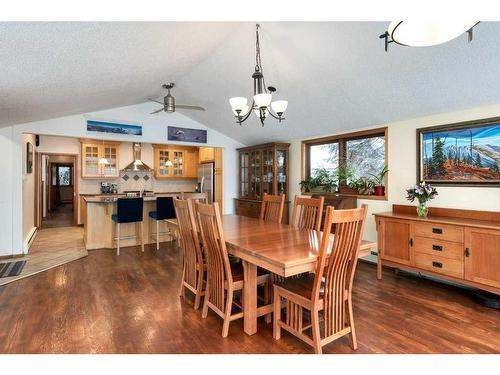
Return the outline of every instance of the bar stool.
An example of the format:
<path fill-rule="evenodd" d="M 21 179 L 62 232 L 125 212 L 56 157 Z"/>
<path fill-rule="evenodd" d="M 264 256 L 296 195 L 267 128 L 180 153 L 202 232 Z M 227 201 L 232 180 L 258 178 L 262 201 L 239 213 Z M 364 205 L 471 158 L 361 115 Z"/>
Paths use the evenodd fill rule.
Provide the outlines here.
<path fill-rule="evenodd" d="M 164 220 L 176 218 L 175 209 L 173 201 L 173 197 L 156 197 L 156 211 L 149 212 L 149 218 L 156 221 L 156 245 L 157 243 L 156 249 L 159 250 L 159 239 L 160 235 L 159 226 L 159 222 Z M 150 238 L 154 236 L 151 229 L 150 231 Z"/>
<path fill-rule="evenodd" d="M 117 242 L 117 255 L 120 256 L 120 224 L 131 223 L 140 223 L 141 241 L 141 246 L 142 252 L 144 252 L 143 229 L 143 198 L 117 198 L 117 213 L 112 215 L 112 220 L 116 225 L 116 230 L 117 234 L 116 238 Z M 114 244 L 115 237 L 113 232 L 113 237 L 112 239 Z M 136 233 L 135 238 L 137 238 L 137 224 L 136 227 Z"/>

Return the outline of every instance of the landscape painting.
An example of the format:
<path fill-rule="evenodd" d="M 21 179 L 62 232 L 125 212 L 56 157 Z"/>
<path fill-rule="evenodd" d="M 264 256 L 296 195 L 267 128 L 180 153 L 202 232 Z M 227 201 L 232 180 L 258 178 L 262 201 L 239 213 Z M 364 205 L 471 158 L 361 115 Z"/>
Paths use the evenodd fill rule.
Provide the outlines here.
<path fill-rule="evenodd" d="M 99 121 L 91 120 L 87 120 L 87 131 L 94 132 L 100 132 L 118 134 L 131 135 L 138 136 L 142 136 L 142 126 L 129 124 L 124 124 L 108 122 Z"/>
<path fill-rule="evenodd" d="M 458 185 L 500 185 L 500 118 L 493 120 L 489 120 L 429 128 L 418 129 L 419 171 L 419 179 L 435 184 Z"/>

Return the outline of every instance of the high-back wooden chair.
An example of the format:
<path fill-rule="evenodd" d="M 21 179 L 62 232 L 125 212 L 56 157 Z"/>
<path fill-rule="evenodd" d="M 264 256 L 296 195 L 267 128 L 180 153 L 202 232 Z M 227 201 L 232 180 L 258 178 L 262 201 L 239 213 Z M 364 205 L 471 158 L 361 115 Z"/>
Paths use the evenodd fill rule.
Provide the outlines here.
<path fill-rule="evenodd" d="M 208 198 L 208 194 L 207 192 L 201 193 L 185 192 L 182 192 L 181 195 L 181 199 L 189 199 L 194 201 L 197 202 L 206 204 L 209 203 Z"/>
<path fill-rule="evenodd" d="M 300 196 L 296 195 L 294 199 L 294 204 L 293 208 L 291 225 L 301 229 L 309 229 L 320 230 L 324 201 L 324 197 L 322 196 L 318 198 L 313 198 L 309 196 Z"/>
<path fill-rule="evenodd" d="M 243 269 L 241 263 L 230 263 L 228 255 L 222 225 L 218 203 L 216 202 L 211 205 L 199 203 L 195 203 L 195 210 L 197 215 L 207 266 L 207 279 L 204 302 L 203 306 L 202 317 L 206 318 L 209 308 L 219 315 L 224 320 L 222 332 L 222 337 L 227 337 L 229 329 L 230 322 L 243 317 L 243 307 L 240 303 L 241 312 L 232 313 L 234 291 L 243 290 Z M 262 275 L 257 278 L 258 284 L 265 284 L 269 275 Z"/>
<path fill-rule="evenodd" d="M 353 316 L 352 299 L 352 286 L 368 207 L 364 204 L 361 208 L 348 210 L 336 210 L 332 207 L 327 207 L 316 271 L 314 277 L 294 279 L 288 279 L 280 285 L 274 285 L 274 302 L 273 335 L 276 340 L 280 339 L 281 327 L 314 347 L 315 353 L 321 353 L 323 346 L 345 335 L 350 334 L 351 347 L 356 351 L 357 347 Z M 310 310 L 311 325 L 304 327 L 303 322 L 303 309 Z M 281 320 L 282 299 L 286 300 L 286 321 Z M 332 224 L 336 224 L 336 232 L 334 236 L 330 234 Z M 310 327 L 313 335 L 308 336 L 304 333 Z M 320 327 L 319 313 L 323 316 L 323 326 Z"/>
<path fill-rule="evenodd" d="M 283 212 L 285 200 L 285 194 L 277 195 L 270 195 L 264 192 L 263 197 L 261 204 L 260 217 L 261 220 L 279 223 L 283 222 L 282 221 Z"/>
<path fill-rule="evenodd" d="M 189 290 L 195 294 L 194 308 L 198 310 L 203 293 L 203 279 L 206 267 L 205 267 L 197 229 L 195 222 L 194 208 L 192 200 L 186 200 L 174 199 L 174 204 L 178 225 L 178 230 L 180 234 L 179 239 L 180 246 L 183 252 L 183 269 L 180 293 L 181 297 L 185 297 L 185 289 Z"/>

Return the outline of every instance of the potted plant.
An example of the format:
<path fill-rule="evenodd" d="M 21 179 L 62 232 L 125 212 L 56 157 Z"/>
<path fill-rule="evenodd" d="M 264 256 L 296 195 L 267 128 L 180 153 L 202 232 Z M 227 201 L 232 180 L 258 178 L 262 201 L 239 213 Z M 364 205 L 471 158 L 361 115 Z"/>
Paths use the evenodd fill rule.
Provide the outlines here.
<path fill-rule="evenodd" d="M 360 177 L 353 182 L 353 187 L 355 187 L 359 194 L 366 195 L 372 195 L 374 191 L 375 182 L 373 178 L 367 177 Z"/>
<path fill-rule="evenodd" d="M 385 196 L 385 185 L 384 187 L 385 180 L 385 176 L 388 172 L 389 171 L 387 166 L 383 166 L 385 167 L 377 174 L 372 174 L 372 175 L 375 180 L 374 189 L 374 195 L 379 196 Z"/>
<path fill-rule="evenodd" d="M 416 199 L 418 200 L 419 204 L 417 208 L 417 213 L 419 217 L 426 217 L 428 212 L 426 205 L 427 201 L 434 199 L 435 196 L 438 195 L 437 190 L 429 184 L 422 180 L 421 182 L 413 187 L 414 188 L 407 189 L 407 195 L 406 199 L 412 202 Z"/>
<path fill-rule="evenodd" d="M 357 194 L 358 192 L 354 184 L 355 179 L 356 181 L 354 170 L 345 163 L 342 163 L 337 169 L 336 174 L 339 182 L 339 186 L 338 191 L 342 194 Z"/>
<path fill-rule="evenodd" d="M 336 190 L 337 184 L 333 173 L 325 168 L 318 168 L 313 170 L 312 176 L 300 182 L 302 190 L 306 192 L 310 192 L 319 189 L 325 192 L 331 192 Z"/>

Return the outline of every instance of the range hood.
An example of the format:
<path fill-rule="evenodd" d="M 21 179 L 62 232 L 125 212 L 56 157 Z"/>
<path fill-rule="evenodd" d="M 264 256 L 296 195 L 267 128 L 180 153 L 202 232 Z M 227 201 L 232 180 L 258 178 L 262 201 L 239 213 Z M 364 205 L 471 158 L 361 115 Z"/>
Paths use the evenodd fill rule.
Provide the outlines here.
<path fill-rule="evenodd" d="M 122 171 L 129 172 L 129 171 L 142 172 L 151 172 L 154 170 L 153 169 L 143 162 L 141 158 L 141 144 L 139 143 L 134 143 L 132 144 L 133 150 L 133 161 L 125 167 Z"/>

